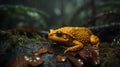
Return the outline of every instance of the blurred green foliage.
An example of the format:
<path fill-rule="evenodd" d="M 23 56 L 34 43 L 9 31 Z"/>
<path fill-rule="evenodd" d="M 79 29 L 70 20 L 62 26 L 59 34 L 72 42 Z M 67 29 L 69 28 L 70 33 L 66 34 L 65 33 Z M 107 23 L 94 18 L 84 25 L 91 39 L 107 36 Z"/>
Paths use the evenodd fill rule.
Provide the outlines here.
<path fill-rule="evenodd" d="M 72 5 L 71 9 L 70 9 L 66 11 L 71 11 L 71 14 L 70 12 L 68 16 L 67 13 L 65 13 L 66 15 L 65 19 L 67 19 L 67 24 L 73 26 L 83 26 L 98 25 L 108 23 L 119 21 L 120 21 L 120 18 L 119 20 L 120 16 L 119 14 L 120 10 L 120 0 L 76 0 L 73 2 L 74 1 L 69 1 L 68 4 L 68 6 L 70 2 Z M 95 17 L 101 14 L 102 13 L 107 15 L 105 15 L 104 15 L 98 18 L 98 16 L 96 21 Z M 95 19 L 95 21 L 89 23 L 88 21 L 92 19 Z M 110 14 L 108 18 L 108 14 L 109 12 Z M 116 15 L 114 15 L 117 14 L 118 14 L 116 18 Z M 114 14 L 111 14 L 111 13 L 116 13 Z M 117 20 L 115 19 L 117 18 Z M 119 15 L 119 18 L 118 16 Z M 107 16 L 107 19 L 106 17 Z"/>
<path fill-rule="evenodd" d="M 44 12 L 40 10 L 36 10 L 38 9 L 23 6 L 19 6 L 5 5 L 1 5 L 0 8 L 0 19 L 1 17 L 0 21 L 1 21 L 0 25 L 0 29 L 8 29 L 18 27 L 22 27 L 26 26 L 33 27 L 40 29 L 45 29 L 47 26 L 47 20 L 49 17 L 49 15 Z"/>
<path fill-rule="evenodd" d="M 48 7 L 48 8 L 44 9 L 46 8 L 42 7 L 43 5 L 44 4 L 40 5 L 35 1 L 30 1 L 30 4 L 34 4 L 33 5 L 34 8 L 30 8 L 32 6 L 27 7 L 18 5 L 17 6 L 13 5 L 4 5 L 0 6 L 0 18 L 1 24 L 0 28 L 9 28 L 19 26 L 31 26 L 36 27 L 40 29 L 46 29 L 59 27 L 63 24 L 65 24 L 71 26 L 89 26 L 100 25 L 109 23 L 114 22 L 118 22 L 120 21 L 119 17 L 120 19 L 119 11 L 120 13 L 120 1 L 118 0 L 62 0 L 53 0 L 53 2 L 47 1 L 42 1 L 40 4 L 44 2 L 51 6 L 44 5 Z M 59 14 L 61 15 L 57 15 L 56 11 L 61 13 Z M 49 14 L 49 15 L 45 13 L 45 12 L 48 12 Z M 51 23 L 47 23 L 48 20 Z M 102 17 L 98 17 L 98 16 L 102 15 L 100 16 Z M 97 16 L 97 19 L 95 19 L 96 17 Z M 40 10 L 37 10 L 39 9 L 42 9 Z M 50 14 L 51 16 L 51 17 L 49 16 Z M 31 3 L 34 2 L 36 3 Z M 34 9 L 36 8 L 37 8 L 38 9 Z M 49 2 L 51 3 L 48 3 Z M 34 5 L 35 4 L 37 5 Z M 5 18 L 2 18 L 3 17 Z"/>

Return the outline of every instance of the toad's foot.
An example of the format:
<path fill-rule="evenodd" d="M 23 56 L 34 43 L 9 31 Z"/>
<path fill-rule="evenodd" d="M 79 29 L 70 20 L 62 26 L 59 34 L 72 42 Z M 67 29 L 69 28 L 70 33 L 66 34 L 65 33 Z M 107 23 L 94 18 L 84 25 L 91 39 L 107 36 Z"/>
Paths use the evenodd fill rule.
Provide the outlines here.
<path fill-rule="evenodd" d="M 91 35 L 90 37 L 90 41 L 93 46 L 98 48 L 98 47 L 100 43 L 100 41 L 98 37 L 94 35 Z"/>
<path fill-rule="evenodd" d="M 70 47 L 69 47 L 63 52 L 66 53 L 69 51 L 75 51 L 80 50 L 83 46 L 84 45 L 80 42 L 75 40 L 74 39 L 73 44 L 76 44 L 74 46 Z"/>

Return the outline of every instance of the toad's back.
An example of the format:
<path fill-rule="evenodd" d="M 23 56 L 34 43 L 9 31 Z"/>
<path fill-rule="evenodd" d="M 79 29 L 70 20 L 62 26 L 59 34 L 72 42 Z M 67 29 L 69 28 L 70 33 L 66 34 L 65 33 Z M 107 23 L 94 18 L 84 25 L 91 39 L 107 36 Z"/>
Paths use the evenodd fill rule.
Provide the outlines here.
<path fill-rule="evenodd" d="M 91 42 L 90 41 L 90 36 L 93 34 L 92 31 L 91 32 L 88 28 L 82 27 L 64 27 L 59 29 L 61 30 L 61 31 L 67 35 L 71 36 L 73 39 L 81 42 L 84 44 Z"/>

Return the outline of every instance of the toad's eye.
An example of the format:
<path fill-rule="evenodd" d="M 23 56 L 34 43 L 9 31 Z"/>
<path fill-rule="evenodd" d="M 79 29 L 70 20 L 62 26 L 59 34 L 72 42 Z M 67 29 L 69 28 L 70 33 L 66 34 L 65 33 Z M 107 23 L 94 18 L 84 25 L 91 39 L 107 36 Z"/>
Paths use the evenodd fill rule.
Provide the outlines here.
<path fill-rule="evenodd" d="M 57 31 L 56 36 L 61 37 L 63 36 L 62 32 L 58 32 Z"/>

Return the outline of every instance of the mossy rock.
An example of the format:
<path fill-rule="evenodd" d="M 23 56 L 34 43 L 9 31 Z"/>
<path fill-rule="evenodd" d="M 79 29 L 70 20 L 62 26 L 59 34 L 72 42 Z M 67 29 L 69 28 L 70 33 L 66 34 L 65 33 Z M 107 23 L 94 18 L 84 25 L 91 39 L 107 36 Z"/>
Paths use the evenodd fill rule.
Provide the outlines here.
<path fill-rule="evenodd" d="M 1 62 L 0 60 L 0 65 L 4 67 L 9 60 L 10 59 L 13 57 L 16 57 L 22 54 L 23 55 L 28 55 L 33 54 L 40 49 L 45 48 L 49 48 L 54 49 L 57 51 L 54 53 L 44 53 L 42 56 L 43 60 L 44 60 L 43 64 L 39 65 L 38 67 L 64 67 L 62 66 L 66 67 L 70 67 L 71 66 L 71 62 L 68 60 L 67 60 L 63 62 L 57 62 L 56 59 L 57 55 L 61 54 L 65 51 L 59 46 L 53 46 L 53 42 L 50 41 L 50 40 L 43 36 L 44 35 L 46 34 L 41 34 L 38 32 L 30 32 L 32 33 L 25 32 L 21 32 L 5 31 L 0 31 L 0 50 L 1 48 L 0 52 L 1 52 L 0 56 Z M 101 43 L 99 51 L 100 53 L 100 64 L 98 65 L 93 65 L 87 62 L 87 63 L 85 62 L 83 66 L 84 67 L 107 67 L 105 66 L 110 67 L 118 67 L 120 66 L 119 62 L 120 56 L 119 51 L 120 53 L 120 47 L 116 46 L 118 47 L 110 47 L 110 43 Z"/>

